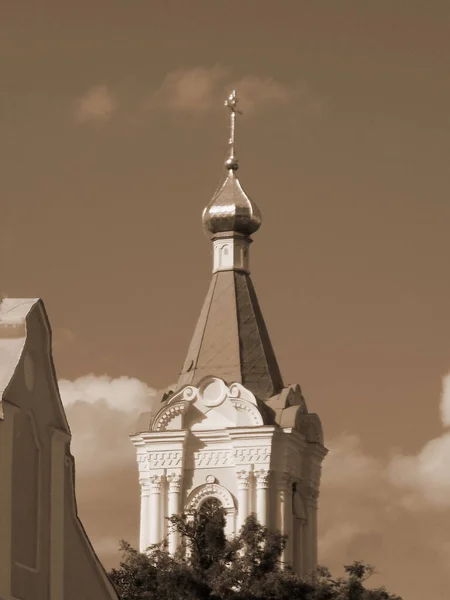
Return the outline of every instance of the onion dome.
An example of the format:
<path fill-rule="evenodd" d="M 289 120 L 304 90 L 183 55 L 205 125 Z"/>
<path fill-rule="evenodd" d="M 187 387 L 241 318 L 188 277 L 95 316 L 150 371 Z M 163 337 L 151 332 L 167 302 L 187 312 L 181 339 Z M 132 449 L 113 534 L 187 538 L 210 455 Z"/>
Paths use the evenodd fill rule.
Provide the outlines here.
<path fill-rule="evenodd" d="M 221 186 L 203 212 L 202 219 L 204 228 L 213 235 L 223 233 L 237 233 L 242 235 L 249 236 L 254 233 L 260 228 L 262 220 L 261 212 L 255 203 L 245 193 L 237 176 L 238 160 L 235 154 L 235 123 L 236 113 L 240 113 L 236 107 L 238 101 L 234 90 L 225 103 L 231 112 L 231 117 L 229 147 L 229 156 L 225 163 L 228 174 Z"/>
<path fill-rule="evenodd" d="M 236 175 L 235 171 L 230 169 L 229 173 L 219 190 L 205 209 L 202 216 L 203 224 L 206 230 L 213 234 L 229 232 L 239 233 L 248 236 L 254 233 L 260 228 L 262 220 L 261 213 L 259 209 L 256 205 L 245 193 Z"/>

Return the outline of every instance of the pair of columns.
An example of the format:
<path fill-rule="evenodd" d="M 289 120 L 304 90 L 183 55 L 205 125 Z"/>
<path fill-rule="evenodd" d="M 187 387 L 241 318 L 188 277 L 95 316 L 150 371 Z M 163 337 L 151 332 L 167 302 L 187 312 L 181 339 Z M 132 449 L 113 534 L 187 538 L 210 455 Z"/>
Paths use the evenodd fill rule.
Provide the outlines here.
<path fill-rule="evenodd" d="M 243 525 L 250 512 L 250 479 L 253 474 L 256 484 L 256 515 L 258 520 L 262 525 L 267 526 L 268 522 L 269 486 L 270 471 L 267 469 L 260 469 L 253 472 L 243 470 L 236 472 L 238 487 L 238 520 L 237 527 L 238 531 Z"/>
<path fill-rule="evenodd" d="M 295 563 L 294 568 L 299 573 L 315 569 L 317 560 L 317 549 L 316 538 L 317 534 L 316 517 L 317 501 L 313 489 L 308 496 L 309 501 L 306 512 L 307 526 L 305 531 L 305 518 L 295 518 L 293 507 L 293 494 L 292 481 L 288 473 L 280 473 L 275 475 L 276 493 L 270 497 L 269 483 L 271 472 L 267 469 L 260 469 L 253 472 L 246 470 L 237 471 L 238 495 L 238 517 L 237 530 L 241 528 L 250 513 L 250 499 L 251 477 L 254 477 L 256 492 L 256 515 L 259 522 L 266 527 L 274 527 L 288 538 L 282 559 L 284 563 Z M 275 499 L 275 507 L 270 507 L 270 498 Z M 275 519 L 269 521 L 269 508 Z"/>
<path fill-rule="evenodd" d="M 253 472 L 245 470 L 241 470 L 236 473 L 238 486 L 238 528 L 242 527 L 246 519 L 250 513 L 250 479 L 253 474 L 256 486 L 256 515 L 260 523 L 264 526 L 269 526 L 268 518 L 269 500 L 269 492 L 270 470 L 266 469 L 260 469 Z M 283 533 L 287 533 L 291 534 L 293 525 L 292 518 L 293 513 L 292 506 L 292 488 L 290 480 L 286 474 L 276 476 L 277 495 L 276 498 L 276 528 Z"/>
<path fill-rule="evenodd" d="M 141 515 L 140 538 L 140 551 L 143 552 L 152 544 L 156 544 L 162 541 L 164 536 L 164 520 L 166 515 L 171 516 L 180 513 L 181 482 L 182 478 L 181 473 L 170 473 L 166 476 L 157 474 L 152 475 L 148 478 L 140 480 L 141 486 Z M 171 554 L 174 554 L 179 544 L 179 534 L 175 531 L 169 531 L 169 550 Z M 166 514 L 165 489 L 168 489 L 168 505 Z M 164 486 L 167 481 L 168 487 Z"/>

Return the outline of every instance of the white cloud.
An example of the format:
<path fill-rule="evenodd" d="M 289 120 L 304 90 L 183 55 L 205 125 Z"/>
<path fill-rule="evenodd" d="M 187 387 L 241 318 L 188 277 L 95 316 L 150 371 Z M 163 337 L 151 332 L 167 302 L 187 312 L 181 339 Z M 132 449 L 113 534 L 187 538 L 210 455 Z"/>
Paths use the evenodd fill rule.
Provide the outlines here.
<path fill-rule="evenodd" d="M 393 484 L 408 491 L 402 501 L 405 507 L 414 510 L 419 510 L 427 506 L 443 509 L 450 509 L 450 432 L 446 431 L 440 436 L 427 442 L 417 455 L 410 456 L 398 455 L 393 458 L 388 467 L 388 474 Z M 442 424 L 447 428 L 450 424 L 450 374 L 443 376 L 440 408 Z"/>
<path fill-rule="evenodd" d="M 378 483 L 379 479 L 384 477 L 384 467 L 378 460 L 364 453 L 361 445 L 361 441 L 358 436 L 350 434 L 342 434 L 342 435 L 326 444 L 329 452 L 324 462 L 322 481 L 325 486 L 333 486 L 346 487 L 350 485 L 358 487 L 367 487 L 367 481 L 374 483 Z"/>
<path fill-rule="evenodd" d="M 90 121 L 93 122 L 102 123 L 109 120 L 117 107 L 117 103 L 111 92 L 106 85 L 101 84 L 93 87 L 75 102 L 75 120 L 81 123 Z"/>
<path fill-rule="evenodd" d="M 290 85 L 281 83 L 270 77 L 261 77 L 248 75 L 231 82 L 231 68 L 217 65 L 211 68 L 197 67 L 189 69 L 177 69 L 167 74 L 161 85 L 150 97 L 147 104 L 147 108 L 163 108 L 178 112 L 201 112 L 222 107 L 225 99 L 232 89 L 237 89 L 240 106 L 246 114 L 254 111 L 255 107 L 264 107 L 268 105 L 284 105 L 301 96 L 307 96 L 306 87 L 300 84 Z"/>
<path fill-rule="evenodd" d="M 156 396 L 158 392 L 138 379 L 124 376 L 117 378 L 112 378 L 106 375 L 99 376 L 92 374 L 80 377 L 73 381 L 65 380 L 59 380 L 59 387 L 63 403 L 66 408 L 78 402 L 92 404 L 105 403 L 109 409 L 124 412 L 148 409 L 152 398 Z"/>
<path fill-rule="evenodd" d="M 135 378 L 126 377 L 112 378 L 106 375 L 98 376 L 91 374 L 72 381 L 66 380 L 59 380 L 60 392 L 72 433 L 72 442 L 71 449 L 75 459 L 78 472 L 89 473 L 95 471 L 112 469 L 128 463 L 132 469 L 135 459 L 135 451 L 128 437 L 135 432 L 138 418 L 141 413 L 157 410 L 159 401 L 163 392 L 150 387 L 143 382 Z"/>
<path fill-rule="evenodd" d="M 450 508 L 450 433 L 446 432 L 441 436 L 426 443 L 419 453 L 415 456 L 406 456 L 400 455 L 393 458 L 389 466 L 389 474 L 392 482 L 399 487 L 409 489 L 413 493 L 404 497 L 404 505 L 412 509 L 420 509 L 422 504 L 429 505 L 439 508 Z"/>

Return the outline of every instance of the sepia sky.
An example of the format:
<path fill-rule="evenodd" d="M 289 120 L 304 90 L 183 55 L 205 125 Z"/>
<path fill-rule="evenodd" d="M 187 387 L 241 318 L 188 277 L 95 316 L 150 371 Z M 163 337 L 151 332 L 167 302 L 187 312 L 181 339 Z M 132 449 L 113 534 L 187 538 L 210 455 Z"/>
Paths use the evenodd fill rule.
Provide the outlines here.
<path fill-rule="evenodd" d="M 450 5 L 447 0 L 350 0 L 244 0 L 232 3 L 218 0 L 80 0 L 71 3 L 58 0 L 1 0 L 0 11 L 0 293 L 12 297 L 43 297 L 53 329 L 55 363 L 73 436 L 79 512 L 96 549 L 107 568 L 118 562 L 118 538 L 138 544 L 139 494 L 134 450 L 127 438 L 137 418 L 159 391 L 177 380 L 211 276 L 211 245 L 201 228 L 201 212 L 220 181 L 228 134 L 223 98 L 235 86 L 243 101 L 237 136 L 241 183 L 263 212 L 263 225 L 251 248 L 252 276 L 286 384 L 300 382 L 310 410 L 321 415 L 329 454 L 325 460 L 320 505 L 320 561 L 334 570 L 358 558 L 374 564 L 379 574 L 372 580 L 409 600 L 446 600 L 450 589 L 450 405 L 450 261 Z"/>

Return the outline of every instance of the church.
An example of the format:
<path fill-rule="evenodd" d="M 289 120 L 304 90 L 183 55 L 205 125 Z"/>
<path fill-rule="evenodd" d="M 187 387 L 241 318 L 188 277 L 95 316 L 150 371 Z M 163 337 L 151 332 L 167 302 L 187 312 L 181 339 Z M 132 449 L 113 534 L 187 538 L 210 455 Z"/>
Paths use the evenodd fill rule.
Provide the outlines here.
<path fill-rule="evenodd" d="M 75 462 L 70 449 L 71 433 L 59 392 L 57 379 L 53 361 L 51 328 L 43 302 L 38 298 L 25 299 L 3 298 L 0 302 L 0 600 L 78 600 L 94 598 L 98 600 L 119 600 L 91 544 L 78 515 L 75 491 Z"/>
<path fill-rule="evenodd" d="M 140 503 L 140 548 L 141 552 L 168 536 L 169 550 L 174 554 L 180 543 L 176 532 L 169 531 L 167 517 L 200 508 L 204 502 L 214 499 L 226 510 L 226 533 L 230 536 L 236 535 L 248 516 L 254 513 L 262 524 L 289 536 L 283 559 L 302 577 L 311 577 L 317 565 L 317 514 L 322 460 L 326 455 L 321 422 L 317 414 L 309 412 L 299 384 L 284 384 L 250 275 L 250 244 L 262 221 L 260 210 L 244 191 L 237 174 L 239 166 L 235 146 L 237 99 L 234 91 L 225 103 L 230 111 L 230 129 L 229 150 L 223 182 L 203 212 L 202 223 L 213 244 L 212 279 L 175 389 L 164 395 L 155 412 L 140 418 L 136 433 L 130 437 L 136 449 L 141 494 Z"/>

